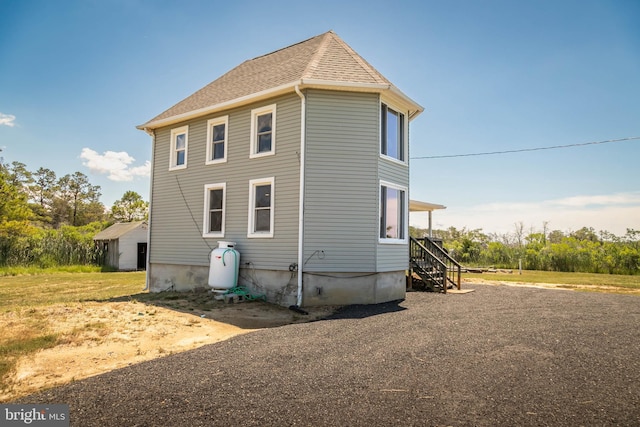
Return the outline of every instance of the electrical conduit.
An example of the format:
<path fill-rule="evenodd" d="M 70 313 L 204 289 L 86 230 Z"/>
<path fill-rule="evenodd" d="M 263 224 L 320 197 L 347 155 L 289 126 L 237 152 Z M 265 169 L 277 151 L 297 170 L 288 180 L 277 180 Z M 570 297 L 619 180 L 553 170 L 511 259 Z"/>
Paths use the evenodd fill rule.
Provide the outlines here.
<path fill-rule="evenodd" d="M 146 252 L 145 285 L 143 291 L 150 291 L 150 260 L 151 238 L 151 223 L 153 192 L 154 170 L 153 166 L 154 162 L 156 135 L 155 130 L 151 130 L 145 127 L 144 130 L 152 138 L 151 157 L 151 167 L 150 174 L 149 193 L 150 195 L 149 200 L 147 222 L 147 248 Z"/>

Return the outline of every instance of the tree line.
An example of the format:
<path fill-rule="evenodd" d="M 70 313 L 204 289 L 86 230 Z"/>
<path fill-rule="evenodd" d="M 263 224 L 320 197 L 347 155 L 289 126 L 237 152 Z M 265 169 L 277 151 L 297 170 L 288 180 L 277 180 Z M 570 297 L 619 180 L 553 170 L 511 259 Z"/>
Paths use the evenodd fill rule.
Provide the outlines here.
<path fill-rule="evenodd" d="M 148 213 L 148 203 L 136 192 L 128 191 L 108 209 L 100 202 L 101 187 L 92 184 L 85 174 L 77 172 L 59 177 L 50 169 L 41 167 L 34 171 L 28 170 L 26 164 L 15 161 L 6 165 L 0 157 L 0 266 L 26 266 L 53 267 L 62 265 L 99 264 L 101 259 L 100 249 L 94 245 L 93 238 L 95 234 L 113 223 L 146 220 Z"/>
<path fill-rule="evenodd" d="M 521 262 L 523 269 L 532 270 L 617 274 L 640 274 L 640 230 L 628 229 L 625 235 L 619 236 L 607 231 L 596 232 L 592 227 L 584 227 L 576 231 L 568 232 L 557 230 L 548 230 L 548 224 L 544 222 L 542 230 L 525 230 L 524 223 L 515 223 L 513 232 L 501 234 L 492 233 L 486 234 L 480 229 L 458 229 L 451 227 L 446 230 L 433 230 L 433 236 L 443 241 L 444 246 L 453 257 L 466 266 L 518 269 Z M 411 237 L 422 237 L 427 235 L 428 230 L 410 227 Z"/>

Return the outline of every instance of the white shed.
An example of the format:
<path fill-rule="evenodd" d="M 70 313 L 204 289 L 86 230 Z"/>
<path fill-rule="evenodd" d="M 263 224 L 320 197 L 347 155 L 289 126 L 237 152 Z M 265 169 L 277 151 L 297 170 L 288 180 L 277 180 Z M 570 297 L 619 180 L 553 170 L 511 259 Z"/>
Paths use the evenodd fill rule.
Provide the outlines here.
<path fill-rule="evenodd" d="M 104 264 L 121 271 L 142 270 L 146 270 L 147 252 L 148 226 L 146 222 L 140 221 L 125 223 L 116 223 L 95 235 L 94 240 L 101 248 L 104 252 Z"/>

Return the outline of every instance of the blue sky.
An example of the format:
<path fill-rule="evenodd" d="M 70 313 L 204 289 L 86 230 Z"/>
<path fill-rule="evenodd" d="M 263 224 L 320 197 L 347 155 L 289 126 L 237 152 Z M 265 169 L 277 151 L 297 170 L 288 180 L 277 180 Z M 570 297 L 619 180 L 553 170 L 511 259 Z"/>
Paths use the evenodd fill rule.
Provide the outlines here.
<path fill-rule="evenodd" d="M 0 18 L 0 145 L 5 162 L 22 161 L 31 170 L 46 166 L 60 176 L 80 170 L 102 189 L 102 202 L 109 207 L 129 189 L 149 197 L 150 137 L 135 128 L 245 60 L 293 44 L 331 29 L 410 97 L 425 107 L 425 112 L 410 124 L 410 157 L 450 155 L 573 144 L 640 136 L 640 2 L 635 0 L 473 1 L 334 1 L 312 2 L 95 0 L 61 1 L 2 0 Z M 411 198 L 448 206 L 434 213 L 435 227 L 481 228 L 486 232 L 511 232 L 518 221 L 528 229 L 540 229 L 546 220 L 549 228 L 569 231 L 588 226 L 624 235 L 626 228 L 640 229 L 640 139 L 622 142 L 504 155 L 411 160 Z M 412 225 L 426 225 L 426 214 L 412 214 Z"/>

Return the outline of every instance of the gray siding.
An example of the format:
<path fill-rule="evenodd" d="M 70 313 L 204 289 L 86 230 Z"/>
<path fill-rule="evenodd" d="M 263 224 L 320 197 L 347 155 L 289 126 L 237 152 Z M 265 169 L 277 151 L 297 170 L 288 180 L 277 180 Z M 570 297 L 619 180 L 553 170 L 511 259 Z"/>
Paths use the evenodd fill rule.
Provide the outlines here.
<path fill-rule="evenodd" d="M 304 270 L 308 272 L 376 272 L 376 254 L 378 219 L 378 181 L 377 164 L 379 156 L 378 128 L 379 124 L 379 99 L 377 94 L 356 93 L 309 90 L 307 94 L 307 140 L 305 186 L 305 215 Z"/>
<path fill-rule="evenodd" d="M 150 262 L 165 265 L 209 266 L 208 256 L 219 240 L 234 241 L 241 256 L 241 266 L 267 270 L 288 270 L 290 265 L 297 262 L 299 181 L 300 119 L 300 98 L 292 94 L 267 101 L 211 115 L 157 130 L 153 161 L 154 175 L 152 198 Z M 304 271 L 309 272 L 379 272 L 404 270 L 408 263 L 408 245 L 379 244 L 379 183 L 381 179 L 408 187 L 409 181 L 408 167 L 379 158 L 379 96 L 376 94 L 307 90 L 307 148 L 306 157 Z M 273 238 L 247 238 L 247 229 L 250 179 L 275 177 L 275 221 Z M 277 104 L 276 139 L 276 156 L 249 159 L 251 109 L 273 104 Z M 204 185 L 226 182 L 226 224 L 224 238 L 203 238 Z M 207 119 L 229 115 L 227 163 L 205 165 Z M 169 171 L 170 130 L 189 124 L 189 137 L 186 169 Z"/>
<path fill-rule="evenodd" d="M 241 255 L 241 263 L 251 262 L 254 268 L 286 269 L 297 260 L 297 237 L 299 177 L 300 115 L 300 98 L 294 94 L 211 115 L 157 130 L 154 151 L 154 179 L 152 192 L 150 263 L 193 265 L 209 265 L 208 256 L 211 249 L 217 247 L 217 240 L 237 241 L 237 248 Z M 274 238 L 247 238 L 249 191 L 249 180 L 254 179 L 275 177 L 275 189 L 274 206 L 275 213 Z M 261 158 L 249 159 L 251 109 L 277 103 L 276 124 L 276 155 Z M 202 238 L 205 184 L 226 183 L 226 215 L 225 236 L 221 238 Z M 229 114 L 227 163 L 205 165 L 207 120 Z M 189 124 L 187 169 L 169 171 L 170 135 L 171 129 Z"/>

